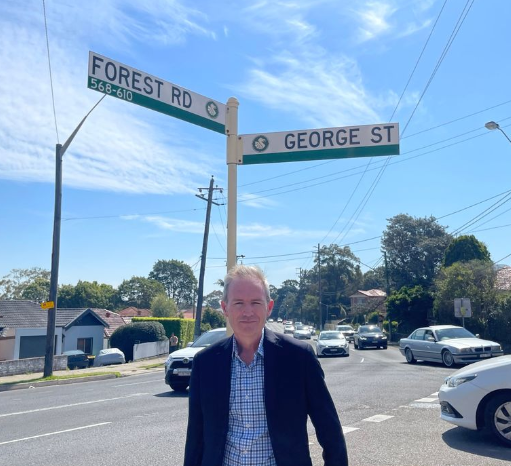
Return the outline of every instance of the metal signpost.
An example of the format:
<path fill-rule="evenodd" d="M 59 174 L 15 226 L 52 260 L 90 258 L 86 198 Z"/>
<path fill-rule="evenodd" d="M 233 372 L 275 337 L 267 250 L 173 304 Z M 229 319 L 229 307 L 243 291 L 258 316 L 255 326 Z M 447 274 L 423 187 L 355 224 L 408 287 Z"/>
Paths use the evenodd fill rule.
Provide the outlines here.
<path fill-rule="evenodd" d="M 331 159 L 393 155 L 399 154 L 399 123 L 389 123 L 387 124 L 356 126 L 269 133 L 242 135 L 243 147 L 243 154 L 238 163 L 245 165 L 254 164 Z"/>
<path fill-rule="evenodd" d="M 466 298 L 454 298 L 454 309 L 455 317 L 462 318 L 462 326 L 465 327 L 464 323 L 464 319 L 466 318 L 472 317 L 471 306 L 470 299 Z"/>

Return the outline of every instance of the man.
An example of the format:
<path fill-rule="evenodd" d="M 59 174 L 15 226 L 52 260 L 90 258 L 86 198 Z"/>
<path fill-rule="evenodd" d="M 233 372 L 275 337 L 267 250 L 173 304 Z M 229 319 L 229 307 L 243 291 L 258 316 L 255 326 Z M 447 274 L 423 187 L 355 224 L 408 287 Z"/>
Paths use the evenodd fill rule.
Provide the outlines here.
<path fill-rule="evenodd" d="M 178 338 L 172 331 L 171 336 L 169 339 L 169 353 L 173 353 L 177 348 L 178 342 Z"/>
<path fill-rule="evenodd" d="M 282 334 L 277 334 L 263 327 L 275 304 L 270 298 L 268 281 L 257 267 L 239 265 L 230 270 L 224 281 L 222 308 L 235 334 L 207 348 L 194 357 L 189 399 L 189 414 L 184 466 L 311 466 L 307 421 L 308 415 L 315 428 L 317 438 L 322 447 L 325 466 L 344 466 L 348 464 L 346 446 L 340 422 L 333 402 L 324 381 L 324 374 L 311 346 Z M 291 409 L 282 410 L 282 398 Z"/>

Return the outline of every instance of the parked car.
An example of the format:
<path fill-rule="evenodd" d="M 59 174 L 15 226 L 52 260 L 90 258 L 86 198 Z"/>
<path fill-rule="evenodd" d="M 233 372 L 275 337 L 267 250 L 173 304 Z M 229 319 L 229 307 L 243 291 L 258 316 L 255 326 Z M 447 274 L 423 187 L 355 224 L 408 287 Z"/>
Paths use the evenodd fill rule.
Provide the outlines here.
<path fill-rule="evenodd" d="M 492 432 L 495 437 L 506 446 L 511 447 L 511 354 L 500 358 L 482 361 L 469 365 L 455 372 L 451 376 L 447 377 L 439 392 L 439 397 L 441 409 L 441 419 L 453 424 L 473 430 L 481 430 L 485 428 Z"/>
<path fill-rule="evenodd" d="M 345 337 L 349 342 L 354 340 L 354 335 L 355 331 L 353 327 L 350 325 L 337 325 L 336 329 L 337 331 L 341 331 Z"/>
<path fill-rule="evenodd" d="M 278 317 L 280 318 L 277 318 L 277 323 L 282 323 L 282 318 Z"/>
<path fill-rule="evenodd" d="M 193 362 L 193 358 L 198 352 L 216 342 L 226 337 L 226 328 L 217 328 L 204 333 L 194 342 L 189 346 L 180 350 L 176 351 L 169 355 L 165 363 L 165 383 L 171 387 L 175 391 L 185 391 L 189 384 Z"/>
<path fill-rule="evenodd" d="M 387 337 L 381 330 L 378 326 L 374 325 L 361 325 L 353 335 L 354 349 L 363 349 L 371 346 L 373 347 L 387 349 Z"/>
<path fill-rule="evenodd" d="M 295 330 L 295 326 L 292 324 L 286 324 L 284 327 L 284 333 L 294 334 Z"/>
<path fill-rule="evenodd" d="M 125 356 L 123 352 L 117 348 L 109 348 L 107 349 L 102 349 L 95 357 L 93 366 L 97 367 L 116 364 L 125 364 Z"/>
<path fill-rule="evenodd" d="M 273 318 L 269 318 L 268 321 L 269 323 L 273 323 L 274 321 L 274 319 Z"/>
<path fill-rule="evenodd" d="M 408 363 L 412 364 L 419 360 L 443 363 L 446 367 L 451 367 L 455 364 L 469 364 L 483 359 L 495 357 L 504 355 L 500 344 L 492 341 L 484 340 L 478 338 L 466 329 L 462 327 L 450 325 L 438 325 L 436 326 L 424 327 L 417 329 L 406 338 L 400 340 L 399 345 L 400 352 L 404 355 Z"/>
<path fill-rule="evenodd" d="M 67 367 L 70 369 L 85 368 L 89 367 L 89 359 L 87 354 L 80 350 L 70 350 L 65 352 L 61 354 L 68 356 L 67 357 Z"/>
<path fill-rule="evenodd" d="M 293 337 L 297 339 L 311 339 L 311 333 L 308 327 L 309 326 L 300 325 L 295 327 L 295 330 L 293 334 Z"/>
<path fill-rule="evenodd" d="M 322 331 L 319 335 L 316 346 L 316 353 L 318 357 L 326 356 L 330 355 L 349 356 L 349 344 L 344 336 L 341 332 L 335 331 Z"/>

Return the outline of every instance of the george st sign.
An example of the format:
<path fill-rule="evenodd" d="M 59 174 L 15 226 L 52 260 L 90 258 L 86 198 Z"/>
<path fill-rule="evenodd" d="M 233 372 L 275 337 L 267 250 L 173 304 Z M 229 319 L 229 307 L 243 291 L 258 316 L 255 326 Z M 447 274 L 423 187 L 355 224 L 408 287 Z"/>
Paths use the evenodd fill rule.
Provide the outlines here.
<path fill-rule="evenodd" d="M 399 154 L 399 123 L 394 123 L 381 124 L 295 131 L 242 135 L 243 154 L 239 161 L 242 165 L 298 161 L 304 161 L 328 159 L 393 155 Z"/>
<path fill-rule="evenodd" d="M 163 80 L 115 61 L 93 52 L 89 52 L 88 79 L 88 88 L 180 119 L 206 128 L 225 135 L 226 113 L 226 105 Z"/>

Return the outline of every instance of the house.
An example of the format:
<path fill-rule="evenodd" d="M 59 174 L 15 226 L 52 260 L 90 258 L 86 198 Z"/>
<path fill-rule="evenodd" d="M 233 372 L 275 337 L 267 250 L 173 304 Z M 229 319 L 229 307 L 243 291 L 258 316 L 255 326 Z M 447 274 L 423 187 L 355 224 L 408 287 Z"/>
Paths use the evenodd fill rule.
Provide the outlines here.
<path fill-rule="evenodd" d="M 129 307 L 122 310 L 117 313 L 127 322 L 125 323 L 130 323 L 133 317 L 152 317 L 152 313 L 150 309 L 139 309 L 135 307 Z"/>
<path fill-rule="evenodd" d="M 511 266 L 503 266 L 496 271 L 496 287 L 498 291 L 507 291 L 507 292 L 511 291 Z"/>
<path fill-rule="evenodd" d="M 99 309 L 93 308 L 92 311 L 108 324 L 104 329 L 104 341 L 103 348 L 110 348 L 109 341 L 112 334 L 116 329 L 128 323 L 122 316 L 112 311 L 107 310 L 103 309 Z"/>
<path fill-rule="evenodd" d="M 42 309 L 38 303 L 24 300 L 0 300 L 0 360 L 13 360 L 45 356 L 46 351 L 47 311 Z M 81 349 L 87 354 L 96 355 L 103 347 L 103 339 L 104 329 L 108 324 L 90 309 L 61 309 L 57 308 L 55 332 L 55 354 L 59 355 L 68 350 Z"/>
<path fill-rule="evenodd" d="M 354 294 L 350 296 L 351 310 L 352 315 L 361 313 L 366 314 L 371 313 L 376 311 L 383 314 L 386 312 L 385 305 L 386 293 L 383 291 L 378 289 L 366 290 L 368 291 L 359 290 Z"/>

